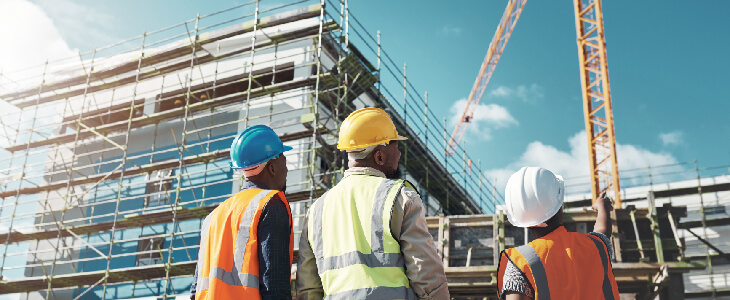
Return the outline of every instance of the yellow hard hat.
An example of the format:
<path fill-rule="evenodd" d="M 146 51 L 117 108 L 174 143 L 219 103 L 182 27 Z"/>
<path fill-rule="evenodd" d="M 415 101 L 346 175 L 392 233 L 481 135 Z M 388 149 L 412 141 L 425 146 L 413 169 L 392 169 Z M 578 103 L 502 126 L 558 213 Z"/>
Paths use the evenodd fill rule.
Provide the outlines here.
<path fill-rule="evenodd" d="M 394 140 L 407 140 L 407 138 L 399 135 L 393 122 L 389 115 L 384 110 L 377 108 L 362 108 L 351 113 L 343 122 L 340 128 L 339 135 L 339 141 L 337 147 L 340 150 L 349 150 L 362 148 L 388 142 Z"/>

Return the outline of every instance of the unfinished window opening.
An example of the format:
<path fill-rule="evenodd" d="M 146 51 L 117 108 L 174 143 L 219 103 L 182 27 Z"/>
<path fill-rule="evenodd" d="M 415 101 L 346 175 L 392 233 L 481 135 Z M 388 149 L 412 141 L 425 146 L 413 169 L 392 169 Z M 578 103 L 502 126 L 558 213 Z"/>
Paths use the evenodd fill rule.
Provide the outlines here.
<path fill-rule="evenodd" d="M 726 207 L 723 205 L 716 205 L 712 206 L 707 206 L 703 209 L 705 210 L 705 215 L 726 215 Z"/>
<path fill-rule="evenodd" d="M 249 84 L 248 80 L 249 72 L 239 75 L 223 79 L 219 79 L 214 88 L 213 81 L 191 87 L 190 99 L 186 100 L 187 90 L 186 88 L 157 95 L 157 99 L 158 103 L 156 112 L 161 112 L 185 106 L 186 101 L 190 104 L 206 101 L 210 99 L 227 96 L 233 94 L 247 92 Z M 294 80 L 294 63 L 286 63 L 288 64 L 278 65 L 274 68 L 267 68 L 259 70 L 255 70 L 252 74 L 251 89 L 253 89 Z"/>
<path fill-rule="evenodd" d="M 138 252 L 141 253 L 137 255 L 137 266 L 146 266 L 160 264 L 162 263 L 162 251 L 164 243 L 164 237 L 151 237 L 142 236 L 138 243 Z"/>
<path fill-rule="evenodd" d="M 169 190 L 171 189 L 172 177 L 171 179 L 172 169 L 168 169 L 166 170 L 158 170 L 147 174 L 146 179 L 145 208 L 169 204 Z"/>
<path fill-rule="evenodd" d="M 130 117 L 130 103 L 128 102 L 109 107 L 85 112 L 81 116 L 81 123 L 89 127 L 95 127 L 122 121 L 127 121 Z M 66 133 L 66 129 L 76 130 L 77 126 L 76 122 L 79 118 L 79 115 L 72 115 L 63 119 L 63 124 L 65 124 L 61 129 L 60 135 Z M 142 116 L 144 109 L 144 99 L 139 99 L 134 101 L 135 108 L 132 118 Z"/>

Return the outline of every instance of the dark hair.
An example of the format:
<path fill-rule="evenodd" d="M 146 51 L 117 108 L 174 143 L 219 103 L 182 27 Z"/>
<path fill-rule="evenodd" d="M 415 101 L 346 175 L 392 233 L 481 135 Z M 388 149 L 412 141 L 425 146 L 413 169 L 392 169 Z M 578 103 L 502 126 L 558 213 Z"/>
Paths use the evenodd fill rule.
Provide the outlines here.
<path fill-rule="evenodd" d="M 545 222 L 548 226 L 546 226 L 550 228 L 554 227 L 557 227 L 561 225 L 562 225 L 562 221 L 563 209 L 561 208 L 558 212 Z"/>

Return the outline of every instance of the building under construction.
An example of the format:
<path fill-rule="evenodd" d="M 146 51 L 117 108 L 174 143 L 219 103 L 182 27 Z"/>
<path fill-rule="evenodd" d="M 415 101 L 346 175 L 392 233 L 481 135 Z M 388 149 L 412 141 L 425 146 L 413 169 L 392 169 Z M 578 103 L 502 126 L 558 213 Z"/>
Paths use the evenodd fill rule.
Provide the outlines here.
<path fill-rule="evenodd" d="M 9 103 L 13 113 L 4 113 L 0 127 L 0 236 L 0 299 L 149 299 L 188 298 L 197 256 L 202 219 L 224 200 L 239 190 L 244 177 L 229 168 L 229 146 L 238 132 L 253 124 L 269 124 L 293 150 L 287 153 L 288 175 L 287 197 L 291 205 L 297 246 L 300 223 L 308 203 L 341 179 L 348 158 L 335 148 L 339 124 L 350 112 L 363 107 L 380 107 L 390 113 L 400 133 L 410 139 L 403 144 L 401 166 L 407 179 L 416 185 L 427 207 L 429 227 L 445 264 L 452 296 L 467 298 L 495 297 L 498 251 L 530 240 L 524 230 L 511 226 L 497 209 L 505 200 L 463 148 L 449 148 L 446 122 L 429 110 L 427 92 L 417 90 L 407 77 L 405 65 L 394 61 L 380 44 L 379 33 L 366 30 L 345 3 L 299 1 L 262 7 L 255 1 L 187 21 L 64 60 L 56 61 L 5 76 L 0 100 Z M 663 299 L 680 299 L 676 289 L 688 286 L 684 272 L 705 272 L 705 263 L 684 259 L 689 252 L 680 237 L 687 203 L 660 206 L 646 197 L 636 209 L 617 210 L 616 262 L 614 268 L 621 292 L 645 298 L 660 294 Z M 575 198 L 566 214 L 566 227 L 574 231 L 589 231 L 596 216 L 582 208 L 591 205 Z M 646 237 L 630 234 L 637 226 L 650 227 Z"/>
<path fill-rule="evenodd" d="M 400 133 L 411 139 L 403 145 L 402 170 L 423 196 L 429 215 L 458 215 L 491 212 L 501 199 L 476 166 L 472 167 L 466 154 L 445 157 L 444 122 L 427 109 L 427 96 L 415 90 L 400 65 L 396 65 L 378 43 L 379 36 L 365 31 L 355 17 L 335 3 L 295 2 L 265 9 L 254 2 L 204 16 L 83 54 L 78 58 L 54 62 L 16 74 L 4 74 L 14 79 L 0 98 L 18 111 L 2 119 L 3 144 L 0 219 L 0 236 L 2 253 L 0 293 L 20 293 L 20 298 L 37 299 L 168 297 L 188 294 L 196 259 L 202 218 L 239 189 L 244 177 L 231 171 L 229 149 L 233 138 L 248 125 L 269 124 L 294 151 L 287 153 L 288 173 L 287 199 L 291 202 L 296 233 L 308 201 L 319 196 L 341 178 L 347 158 L 335 148 L 339 123 L 351 112 L 362 107 L 381 107 L 392 115 Z M 366 47 L 362 51 L 349 41 L 354 36 Z"/>

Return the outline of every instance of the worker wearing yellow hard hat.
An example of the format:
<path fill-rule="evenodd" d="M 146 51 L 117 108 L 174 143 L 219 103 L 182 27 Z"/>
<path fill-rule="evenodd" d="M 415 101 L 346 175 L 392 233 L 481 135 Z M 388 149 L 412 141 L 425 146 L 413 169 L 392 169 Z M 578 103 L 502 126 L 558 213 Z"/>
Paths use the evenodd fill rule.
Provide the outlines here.
<path fill-rule="evenodd" d="M 297 299 L 450 299 L 443 265 L 427 227 L 423 202 L 411 183 L 400 178 L 398 142 L 408 139 L 399 135 L 389 115 L 380 108 L 363 108 L 351 113 L 342 124 L 339 134 L 338 149 L 348 151 L 349 167 L 341 181 L 312 204 L 305 220 L 300 241 L 296 280 Z"/>
<path fill-rule="evenodd" d="M 562 178 L 543 168 L 535 167 L 523 167 L 509 178 L 505 193 L 505 205 L 510 223 L 515 226 L 528 228 L 535 239 L 528 244 L 514 248 L 507 249 L 501 253 L 497 279 L 498 297 L 503 300 L 552 299 L 620 299 L 610 260 L 612 249 L 608 238 L 611 234 L 611 227 L 608 212 L 611 208 L 610 201 L 603 197 L 595 202 L 593 208 L 597 211 L 598 215 L 593 231 L 588 234 L 569 232 L 562 226 L 563 204 L 565 190 Z"/>

